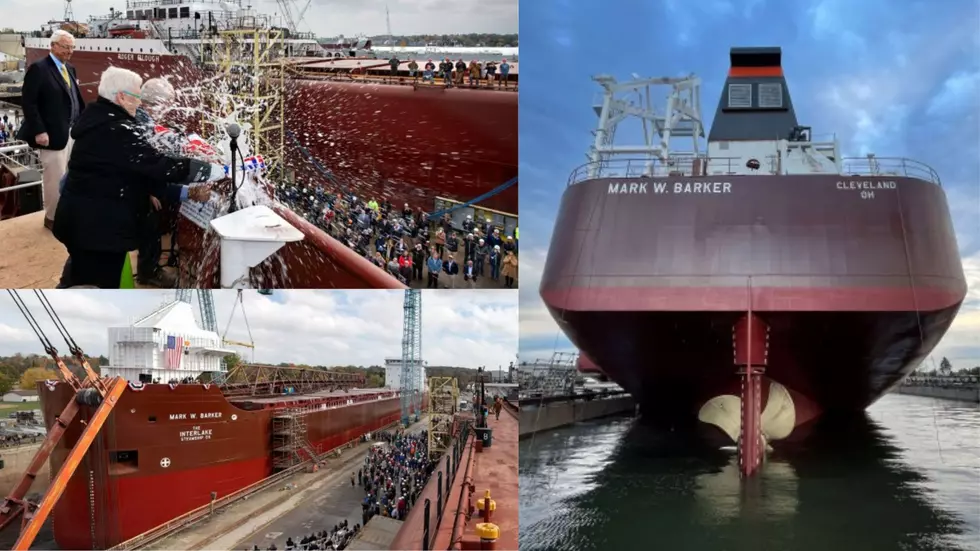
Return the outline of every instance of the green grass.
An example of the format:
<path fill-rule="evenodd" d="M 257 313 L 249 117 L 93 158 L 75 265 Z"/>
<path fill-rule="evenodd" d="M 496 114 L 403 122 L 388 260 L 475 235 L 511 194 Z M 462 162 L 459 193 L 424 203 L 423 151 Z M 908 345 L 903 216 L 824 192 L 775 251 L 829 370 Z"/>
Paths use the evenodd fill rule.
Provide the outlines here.
<path fill-rule="evenodd" d="M 32 402 L 11 403 L 9 402 L 0 402 L 0 412 L 23 411 L 38 409 L 40 409 L 40 401 L 34 401 Z"/>

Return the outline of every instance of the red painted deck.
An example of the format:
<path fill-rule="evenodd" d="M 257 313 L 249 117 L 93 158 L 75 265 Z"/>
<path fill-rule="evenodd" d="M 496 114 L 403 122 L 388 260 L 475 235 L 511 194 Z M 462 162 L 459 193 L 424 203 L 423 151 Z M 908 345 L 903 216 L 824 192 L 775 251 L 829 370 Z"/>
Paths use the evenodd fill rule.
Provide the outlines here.
<path fill-rule="evenodd" d="M 478 499 L 488 490 L 496 504 L 496 509 L 492 514 L 491 521 L 501 531 L 495 547 L 499 550 L 518 550 L 519 507 L 518 460 L 518 420 L 515 414 L 504 408 L 498 421 L 490 416 L 489 425 L 493 432 L 492 446 L 473 454 L 472 481 L 474 491 L 470 499 L 474 508 Z M 462 479 L 458 478 L 448 499 L 449 507 L 435 536 L 433 549 L 480 549 L 480 539 L 475 532 L 476 525 L 484 521 L 476 514 L 462 527 L 460 540 L 453 541 L 453 526 L 460 494 L 463 489 Z M 465 456 L 460 468 L 466 469 Z M 463 505 L 467 507 L 468 503 L 464 498 Z M 465 475 L 465 469 L 460 475 Z"/>

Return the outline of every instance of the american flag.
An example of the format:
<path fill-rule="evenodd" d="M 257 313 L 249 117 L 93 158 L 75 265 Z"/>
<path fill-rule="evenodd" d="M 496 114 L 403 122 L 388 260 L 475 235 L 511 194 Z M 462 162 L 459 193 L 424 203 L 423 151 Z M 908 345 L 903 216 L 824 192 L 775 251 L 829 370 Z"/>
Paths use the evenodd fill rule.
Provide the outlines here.
<path fill-rule="evenodd" d="M 165 352 L 166 352 L 166 361 L 169 369 L 179 369 L 180 364 L 183 351 L 184 339 L 173 336 L 168 336 Z"/>

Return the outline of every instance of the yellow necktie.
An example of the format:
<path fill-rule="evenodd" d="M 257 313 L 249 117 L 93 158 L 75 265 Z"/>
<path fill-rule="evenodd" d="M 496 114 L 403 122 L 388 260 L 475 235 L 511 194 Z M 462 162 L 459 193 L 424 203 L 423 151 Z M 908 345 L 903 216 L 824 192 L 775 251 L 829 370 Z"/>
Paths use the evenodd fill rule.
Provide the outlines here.
<path fill-rule="evenodd" d="M 69 89 L 71 88 L 71 85 L 69 75 L 66 66 L 62 65 L 61 68 L 61 73 Z"/>

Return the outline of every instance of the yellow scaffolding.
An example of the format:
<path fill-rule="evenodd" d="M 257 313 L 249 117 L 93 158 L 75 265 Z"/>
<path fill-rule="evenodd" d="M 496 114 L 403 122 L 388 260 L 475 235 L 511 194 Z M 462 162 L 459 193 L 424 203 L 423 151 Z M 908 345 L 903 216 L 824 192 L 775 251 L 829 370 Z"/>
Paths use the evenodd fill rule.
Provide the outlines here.
<path fill-rule="evenodd" d="M 201 42 L 201 62 L 214 79 L 220 93 L 210 95 L 211 112 L 226 117 L 236 114 L 237 120 L 248 134 L 251 155 L 262 155 L 269 173 L 275 180 L 282 176 L 285 142 L 284 92 L 287 49 L 283 29 L 263 27 L 263 21 L 256 17 L 240 17 L 231 30 L 217 31 Z M 215 134 L 224 135 L 224 128 L 215 128 L 216 120 L 204 120 L 205 128 L 209 125 Z"/>
<path fill-rule="evenodd" d="M 441 457 L 450 446 L 452 437 L 453 424 L 459 405 L 459 392 L 456 378 L 450 377 L 429 377 L 429 410 L 428 447 L 430 458 Z"/>

